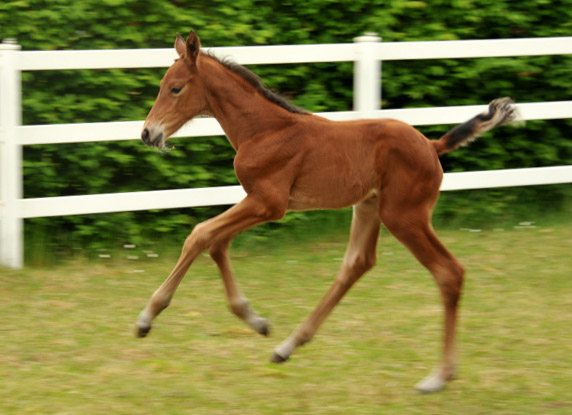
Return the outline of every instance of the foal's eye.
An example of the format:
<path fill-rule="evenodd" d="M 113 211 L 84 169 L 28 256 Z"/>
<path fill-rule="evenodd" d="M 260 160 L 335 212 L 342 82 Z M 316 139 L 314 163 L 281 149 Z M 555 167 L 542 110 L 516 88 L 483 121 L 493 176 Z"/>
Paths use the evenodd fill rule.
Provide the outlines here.
<path fill-rule="evenodd" d="M 170 90 L 171 93 L 176 95 L 180 93 L 183 88 L 181 87 L 175 87 Z"/>

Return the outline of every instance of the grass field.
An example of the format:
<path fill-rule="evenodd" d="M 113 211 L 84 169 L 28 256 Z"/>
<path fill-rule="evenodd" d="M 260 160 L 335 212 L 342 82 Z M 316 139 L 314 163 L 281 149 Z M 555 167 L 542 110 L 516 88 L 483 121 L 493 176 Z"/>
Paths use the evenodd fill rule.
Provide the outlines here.
<path fill-rule="evenodd" d="M 438 292 L 428 273 L 385 231 L 381 236 L 378 265 L 357 284 L 325 323 L 313 342 L 298 350 L 289 362 L 279 366 L 267 363 L 275 345 L 291 333 L 318 302 L 335 275 L 345 248 L 345 237 L 331 237 L 326 240 L 279 247 L 238 248 L 232 252 L 236 275 L 255 310 L 272 322 L 273 333 L 267 338 L 254 334 L 228 312 L 218 272 L 208 257 L 201 256 L 181 285 L 170 308 L 159 317 L 149 338 L 135 339 L 132 326 L 138 313 L 174 264 L 175 256 L 127 260 L 125 252 L 93 262 L 78 261 L 52 267 L 17 270 L 0 269 L 0 414 L 7 414 L 494 414 L 572 414 L 572 224 L 545 227 L 525 227 L 476 232 L 464 230 L 438 232 L 445 243 L 467 268 L 459 337 L 460 375 L 442 393 L 418 396 L 411 387 L 434 367 L 440 350 L 441 310 Z"/>

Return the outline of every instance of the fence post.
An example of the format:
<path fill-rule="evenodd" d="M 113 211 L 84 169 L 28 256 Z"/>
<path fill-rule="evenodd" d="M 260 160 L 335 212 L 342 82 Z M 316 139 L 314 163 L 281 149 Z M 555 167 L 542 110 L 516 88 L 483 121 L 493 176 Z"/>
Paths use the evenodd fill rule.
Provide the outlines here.
<path fill-rule="evenodd" d="M 374 33 L 367 33 L 362 36 L 354 38 L 354 42 L 358 45 L 358 51 L 356 59 L 354 63 L 354 111 L 360 112 L 360 118 L 374 118 L 374 111 L 381 109 L 381 62 L 376 56 L 376 45 L 383 40 Z"/>
<path fill-rule="evenodd" d="M 21 83 L 20 72 L 17 62 L 20 46 L 12 39 L 4 39 L 0 45 L 0 264 L 8 267 L 19 268 L 23 267 L 23 221 L 18 213 L 16 204 L 17 200 L 22 198 L 22 147 L 17 141 L 17 128 L 21 123 Z"/>

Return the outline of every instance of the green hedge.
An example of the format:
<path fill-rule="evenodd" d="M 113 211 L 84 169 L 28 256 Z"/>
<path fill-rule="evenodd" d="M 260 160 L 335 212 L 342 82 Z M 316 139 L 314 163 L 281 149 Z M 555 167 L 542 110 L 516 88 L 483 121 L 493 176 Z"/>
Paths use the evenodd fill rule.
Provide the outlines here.
<path fill-rule="evenodd" d="M 442 40 L 563 36 L 572 34 L 572 10 L 566 2 L 535 0 L 436 1 L 320 0 L 270 2 L 250 0 L 220 1 L 57 0 L 10 0 L 0 3 L 0 38 L 17 38 L 24 50 L 56 50 L 172 47 L 175 32 L 185 33 L 195 28 L 205 46 L 324 43 L 346 43 L 366 31 L 378 33 L 386 41 Z M 175 140 L 176 150 L 163 154 L 148 149 L 138 142 L 122 142 L 29 146 L 24 151 L 25 197 L 36 197 L 224 185 L 237 183 L 232 170 L 233 151 L 224 137 Z M 572 94 L 572 56 L 540 56 L 542 57 L 383 62 L 383 108 L 393 108 L 483 104 L 498 96 L 509 95 L 519 102 L 568 100 Z M 94 122 L 144 119 L 154 100 L 163 70 L 136 70 L 48 71 L 23 73 L 23 124 Z M 222 208 L 205 208 L 26 220 L 27 239 L 55 250 L 81 246 L 112 246 L 121 242 L 169 239 L 180 241 L 194 224 Z M 571 120 L 529 122 L 525 128 L 501 128 L 465 149 L 443 157 L 445 171 L 455 171 L 572 164 Z M 271 86 L 293 100 L 296 104 L 313 111 L 350 110 L 352 103 L 352 64 L 318 64 L 260 66 L 252 68 Z M 562 210 L 571 196 L 570 186 L 531 188 L 445 195 L 436 216 L 443 221 L 481 218 L 483 222 L 503 212 L 503 217 L 526 200 L 525 208 L 537 212 Z M 428 137 L 437 138 L 451 126 L 435 126 L 421 128 Z M 300 214 L 287 218 L 279 227 L 309 220 Z M 324 216 L 312 216 L 313 223 Z M 271 232 L 275 227 L 266 227 L 264 232 Z"/>

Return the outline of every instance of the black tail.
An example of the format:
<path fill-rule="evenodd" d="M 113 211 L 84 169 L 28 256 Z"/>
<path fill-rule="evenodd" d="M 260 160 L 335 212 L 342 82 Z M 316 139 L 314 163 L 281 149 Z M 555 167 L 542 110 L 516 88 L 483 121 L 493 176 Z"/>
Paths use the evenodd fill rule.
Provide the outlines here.
<path fill-rule="evenodd" d="M 439 140 L 433 141 L 436 150 L 439 155 L 449 152 L 476 139 L 481 134 L 498 126 L 515 121 L 518 117 L 518 111 L 511 99 L 506 97 L 493 100 L 489 105 L 488 111 L 478 115 L 466 122 L 457 126 L 443 136 Z"/>

